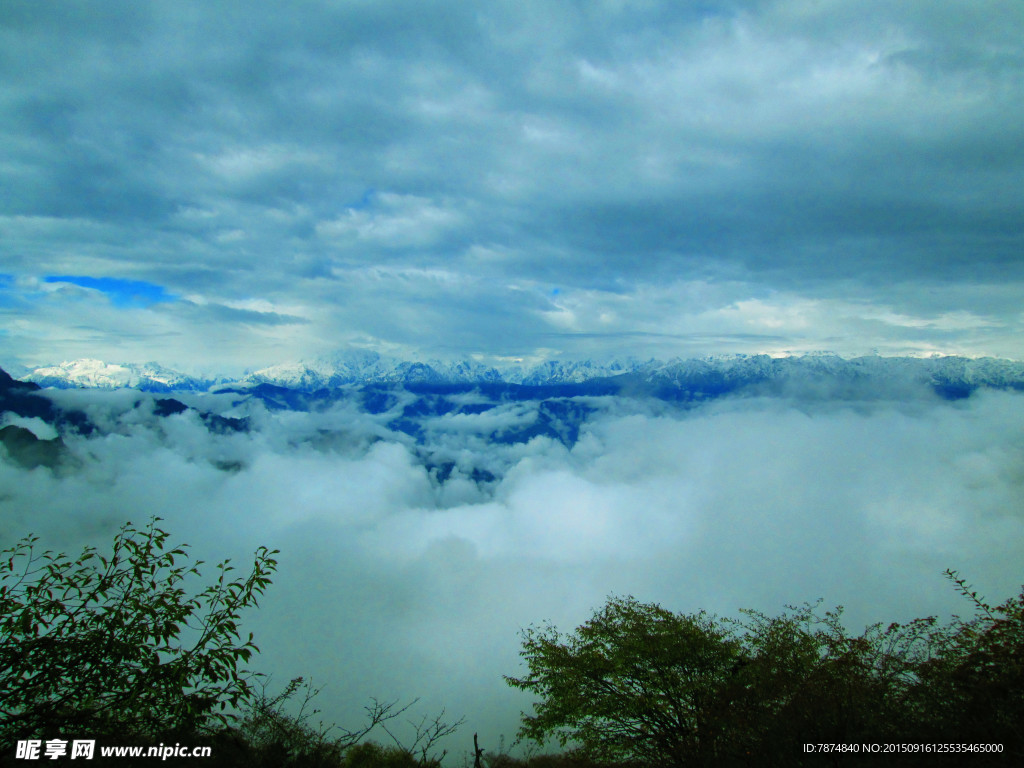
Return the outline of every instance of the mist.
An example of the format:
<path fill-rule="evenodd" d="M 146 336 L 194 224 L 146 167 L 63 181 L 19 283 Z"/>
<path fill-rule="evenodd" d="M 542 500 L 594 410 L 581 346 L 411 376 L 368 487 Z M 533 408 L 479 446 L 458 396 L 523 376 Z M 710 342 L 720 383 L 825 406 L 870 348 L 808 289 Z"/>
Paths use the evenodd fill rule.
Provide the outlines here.
<path fill-rule="evenodd" d="M 519 674 L 519 629 L 545 620 L 571 630 L 612 594 L 636 596 L 677 611 L 732 615 L 749 606 L 775 615 L 786 605 L 823 598 L 825 607 L 843 605 L 848 626 L 970 611 L 941 573 L 956 568 L 991 601 L 1001 601 L 1019 589 L 1024 551 L 1024 394 L 983 390 L 955 403 L 932 398 L 818 400 L 810 397 L 726 397 L 693 408 L 629 398 L 572 398 L 588 414 L 573 441 L 543 435 L 502 443 L 487 436 L 522 429 L 537 417 L 540 402 L 509 402 L 487 410 L 425 417 L 417 437 L 392 428 L 404 394 L 386 411 L 370 413 L 351 397 L 312 412 L 271 411 L 255 400 L 235 396 L 183 395 L 191 410 L 160 417 L 156 397 L 131 391 L 50 391 L 64 407 L 84 410 L 97 428 L 91 435 L 63 435 L 73 461 L 63 468 L 30 470 L 0 461 L 0 535 L 6 547 L 29 532 L 42 536 L 45 547 L 76 553 L 85 543 L 104 548 L 125 520 L 144 525 L 152 516 L 208 564 L 230 557 L 241 571 L 259 544 L 281 550 L 279 568 L 260 606 L 242 620 L 262 650 L 251 667 L 272 676 L 272 689 L 301 674 L 323 689 L 317 700 L 324 721 L 355 727 L 368 700 L 420 699 L 414 711 L 467 719 L 448 749 L 459 755 L 474 731 L 488 750 L 513 739 L 528 698 L 506 687 L 501 676 Z M 203 413 L 247 420 L 248 430 L 212 430 Z"/>

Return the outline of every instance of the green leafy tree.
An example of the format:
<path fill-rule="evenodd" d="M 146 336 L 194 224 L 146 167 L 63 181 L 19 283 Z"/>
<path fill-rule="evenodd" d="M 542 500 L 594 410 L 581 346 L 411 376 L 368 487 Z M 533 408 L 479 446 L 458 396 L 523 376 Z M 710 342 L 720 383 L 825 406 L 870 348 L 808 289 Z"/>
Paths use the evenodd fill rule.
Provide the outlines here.
<path fill-rule="evenodd" d="M 762 764 L 796 764 L 801 743 L 845 743 L 907 740 L 913 736 L 912 691 L 918 680 L 916 669 L 923 659 L 930 657 L 943 633 L 932 618 L 915 620 L 907 624 L 871 625 L 859 635 L 850 635 L 842 623 L 842 608 L 819 615 L 816 604 L 793 607 L 778 617 L 769 617 L 757 611 L 743 610 L 744 619 L 733 622 L 741 634 L 746 662 L 734 680 L 728 698 L 733 710 L 729 755 L 738 762 L 746 755 L 760 755 Z"/>
<path fill-rule="evenodd" d="M 777 618 L 746 610 L 740 620 L 724 620 L 702 613 L 684 616 L 631 598 L 612 598 L 574 633 L 564 634 L 550 626 L 524 630 L 522 655 L 529 671 L 525 676 L 505 678 L 510 685 L 537 695 L 533 715 L 524 714 L 519 736 L 540 743 L 553 739 L 582 757 L 603 764 L 618 762 L 644 766 L 858 764 L 859 755 L 804 756 L 804 743 L 971 743 L 1003 745 L 1002 753 L 972 755 L 972 763 L 983 765 L 1024 751 L 1024 593 L 992 609 L 950 571 L 948 575 L 977 608 L 975 617 L 940 626 L 932 616 L 904 624 L 872 625 L 853 635 L 843 626 L 841 609 L 819 613 L 817 604 L 790 608 Z M 955 765 L 963 759 L 963 754 L 910 754 L 890 758 L 895 765 Z"/>
<path fill-rule="evenodd" d="M 234 579 L 228 560 L 216 565 L 217 579 L 196 595 L 184 589 L 188 580 L 200 576 L 201 561 L 190 563 L 186 546 L 170 546 L 157 518 L 142 530 L 127 523 L 116 536 L 108 556 L 88 546 L 77 559 L 38 549 L 38 538 L 29 536 L 0 556 L 0 743 L 9 744 L 18 738 L 77 733 L 141 738 L 177 732 L 200 733 L 222 727 L 231 720 L 233 711 L 253 698 L 252 674 L 242 667 L 258 649 L 251 635 L 241 637 L 239 627 L 240 612 L 257 604 L 275 569 L 277 550 L 258 549 L 250 573 Z"/>
<path fill-rule="evenodd" d="M 509 685 L 539 695 L 534 715 L 524 715 L 520 737 L 542 742 L 554 737 L 563 747 L 574 743 L 586 757 L 607 762 L 634 761 L 647 765 L 682 766 L 715 754 L 721 745 L 722 724 L 717 717 L 722 692 L 743 662 L 743 649 L 729 626 L 705 614 L 683 615 L 629 598 L 615 597 L 572 634 L 565 635 L 551 626 L 524 630 L 522 653 L 530 673 L 523 677 L 505 677 Z"/>
<path fill-rule="evenodd" d="M 921 662 L 917 670 L 918 682 L 912 691 L 914 708 L 921 714 L 921 727 L 930 738 L 937 739 L 943 734 L 958 733 L 960 740 L 981 743 L 1002 743 L 1007 753 L 1024 754 L 1024 591 L 995 607 L 991 606 L 954 571 L 947 571 L 946 575 L 974 608 L 974 615 L 968 620 L 955 619 L 950 628 L 943 634 L 935 652 Z"/>

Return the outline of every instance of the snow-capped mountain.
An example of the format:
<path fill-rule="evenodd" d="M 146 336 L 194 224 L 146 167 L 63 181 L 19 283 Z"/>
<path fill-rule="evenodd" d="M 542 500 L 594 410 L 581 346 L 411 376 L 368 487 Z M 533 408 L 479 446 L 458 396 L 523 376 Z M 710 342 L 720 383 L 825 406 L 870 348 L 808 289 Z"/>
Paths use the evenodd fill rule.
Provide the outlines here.
<path fill-rule="evenodd" d="M 594 414 L 640 402 L 640 407 L 692 409 L 716 398 L 780 398 L 804 404 L 917 402 L 965 399 L 981 388 L 1024 390 L 1024 362 L 991 359 L 866 357 L 846 359 L 829 353 L 777 358 L 761 355 L 599 363 L 592 361 L 549 361 L 538 366 L 497 369 L 476 362 L 398 361 L 366 351 L 263 369 L 239 381 L 213 386 L 155 364 L 113 365 L 94 360 L 82 360 L 36 370 L 19 382 L 0 371 L 0 427 L 9 427 L 3 436 L 7 452 L 25 467 L 63 465 L 63 454 L 37 454 L 42 449 L 24 430 L 31 424 L 47 426 L 62 436 L 94 434 L 117 422 L 117 414 L 96 420 L 80 405 L 90 397 L 87 393 L 59 395 L 37 387 L 135 388 L 155 393 L 111 400 L 126 404 L 133 424 L 150 414 L 154 424 L 187 413 L 193 422 L 198 418 L 214 436 L 258 429 L 264 414 L 278 412 L 332 413 L 338 403 L 373 426 L 374 436 L 408 443 L 440 483 L 453 474 L 464 446 L 483 439 L 490 445 L 522 444 L 538 438 L 558 441 L 571 449 Z M 461 471 L 475 482 L 493 481 L 495 468 L 464 466 Z M 346 437 L 325 427 L 315 439 L 345 441 Z"/>
<path fill-rule="evenodd" d="M 531 386 L 576 383 L 633 372 L 652 365 L 654 361 L 640 362 L 633 360 L 598 363 L 594 361 L 549 361 L 526 367 L 515 365 L 499 368 L 468 359 L 449 362 L 436 360 L 408 361 L 385 357 L 373 352 L 357 350 L 307 361 L 269 367 L 246 375 L 239 383 L 243 385 L 269 384 L 309 392 L 351 384 L 385 383 L 404 384 L 454 384 L 501 383 Z"/>
<path fill-rule="evenodd" d="M 375 352 L 364 350 L 353 350 L 306 361 L 275 365 L 247 374 L 238 383 L 242 385 L 268 384 L 304 391 L 327 389 L 358 382 L 380 381 L 400 363 L 397 359 L 385 358 Z"/>
<path fill-rule="evenodd" d="M 646 395 L 677 400 L 701 399 L 740 391 L 751 394 L 832 397 L 899 397 L 924 387 L 948 398 L 964 397 L 979 387 L 1024 389 L 1024 362 L 986 358 L 940 357 L 924 358 L 869 356 L 849 359 L 827 353 L 777 358 L 764 355 L 735 355 L 665 361 L 628 359 L 624 361 L 548 361 L 532 366 L 491 367 L 475 361 L 403 361 L 366 350 L 348 350 L 328 357 L 260 369 L 236 381 L 200 379 L 154 364 L 110 364 L 95 360 L 81 360 L 35 369 L 21 379 L 46 387 L 135 388 L 151 392 L 204 391 L 219 383 L 240 390 L 270 385 L 307 394 L 352 385 L 430 386 L 439 385 L 502 385 L 528 387 L 583 387 L 588 393 Z"/>
<path fill-rule="evenodd" d="M 652 360 L 642 362 L 634 359 L 623 361 L 613 361 L 606 363 L 599 363 L 591 360 L 575 361 L 547 361 L 528 369 L 517 376 L 518 370 L 506 381 L 531 386 L 540 386 L 556 384 L 582 383 L 593 379 L 614 377 L 622 374 L 644 370 L 657 362 Z"/>
<path fill-rule="evenodd" d="M 822 398 L 871 397 L 900 397 L 925 388 L 947 398 L 961 397 L 980 387 L 1024 389 L 1024 362 L 989 358 L 939 357 L 924 358 L 867 356 L 848 359 L 829 353 L 816 353 L 799 356 L 773 357 L 765 355 L 743 355 L 683 360 L 677 359 L 630 372 L 622 379 L 636 389 L 662 394 L 674 392 L 673 399 L 691 396 L 714 396 L 741 390 L 752 394 L 809 396 Z"/>
<path fill-rule="evenodd" d="M 68 388 L 100 388 L 104 389 L 131 388 L 152 392 L 193 391 L 204 391 L 214 384 L 213 380 L 195 378 L 152 362 L 141 364 L 113 364 L 93 359 L 72 360 L 53 366 L 36 368 L 21 379 L 43 387 Z"/>

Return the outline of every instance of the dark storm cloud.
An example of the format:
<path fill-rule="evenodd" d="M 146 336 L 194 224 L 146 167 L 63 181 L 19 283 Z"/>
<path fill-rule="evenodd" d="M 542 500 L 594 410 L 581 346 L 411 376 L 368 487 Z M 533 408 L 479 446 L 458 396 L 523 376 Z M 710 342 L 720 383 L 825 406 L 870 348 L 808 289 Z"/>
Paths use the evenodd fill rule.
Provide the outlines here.
<path fill-rule="evenodd" d="M 322 352 L 323 339 L 362 336 L 383 344 L 494 353 L 513 348 L 542 353 L 538 333 L 564 331 L 549 314 L 485 318 L 495 307 L 515 308 L 523 284 L 567 287 L 620 310 L 557 316 L 579 334 L 650 333 L 660 318 L 644 315 L 643 296 L 662 285 L 684 293 L 698 283 L 730 290 L 670 309 L 668 323 L 754 301 L 772 302 L 776 319 L 807 303 L 855 300 L 871 312 L 912 317 L 916 328 L 955 312 L 999 325 L 1006 333 L 938 338 L 921 329 L 909 339 L 878 326 L 871 336 L 838 338 L 839 351 L 868 347 L 1019 355 L 1019 313 L 985 301 L 986 289 L 1024 284 L 1024 204 L 1024 9 L 1016 2 L 815 3 L 781 0 L 744 3 L 346 3 L 342 4 L 216 3 L 6 3 L 0 38 L 4 201 L 0 210 L 8 268 L 25 280 L 58 273 L 143 280 L 211 305 L 265 301 L 265 311 L 311 319 L 286 345 L 300 353 Z M 382 310 L 359 319 L 337 310 L 366 269 L 380 266 L 411 273 L 425 268 L 490 282 L 486 303 L 453 293 L 452 281 L 364 296 Z M 782 336 L 803 345 L 809 317 L 780 325 L 730 329 L 726 336 Z M 421 295 L 443 316 L 430 340 L 414 319 Z M 244 339 L 260 360 L 274 357 L 280 341 Z M 195 317 L 181 317 L 182 343 L 208 331 Z M 18 335 L 18 355 L 45 353 L 40 339 Z M 676 332 L 704 334 L 700 322 Z M 734 349 L 764 351 L 755 341 Z"/>

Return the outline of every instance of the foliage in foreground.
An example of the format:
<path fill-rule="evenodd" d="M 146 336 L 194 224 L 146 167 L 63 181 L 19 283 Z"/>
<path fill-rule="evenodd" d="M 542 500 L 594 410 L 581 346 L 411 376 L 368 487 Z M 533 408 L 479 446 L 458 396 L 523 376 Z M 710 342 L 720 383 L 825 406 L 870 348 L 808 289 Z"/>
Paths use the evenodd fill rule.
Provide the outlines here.
<path fill-rule="evenodd" d="M 310 703 L 317 691 L 309 685 L 296 713 L 291 705 L 303 682 L 297 677 L 277 695 L 268 695 L 264 677 L 242 667 L 258 650 L 251 634 L 243 638 L 238 624 L 243 610 L 255 606 L 271 581 L 277 550 L 258 549 L 249 575 L 234 579 L 229 561 L 219 563 L 215 581 L 194 595 L 185 588 L 191 580 L 201 578 L 202 561 L 190 563 L 186 546 L 172 547 L 156 519 L 140 530 L 128 522 L 115 537 L 109 556 L 87 547 L 78 559 L 38 548 L 38 538 L 30 536 L 0 554 L 0 765 L 15 764 L 14 745 L 22 739 L 89 738 L 100 744 L 149 747 L 161 744 L 210 745 L 213 754 L 203 764 L 243 768 L 436 768 L 445 753 L 436 754 L 438 742 L 462 724 L 445 722 L 444 714 L 412 722 L 412 744 L 402 744 L 388 725 L 413 705 L 372 701 L 363 726 L 354 731 L 312 725 Z M 379 727 L 395 743 L 389 747 L 361 741 Z M 96 754 L 91 765 L 129 765 L 125 758 L 102 759 Z M 183 762 L 173 758 L 160 761 L 172 765 Z"/>
<path fill-rule="evenodd" d="M 217 579 L 195 596 L 183 587 L 189 577 L 199 577 L 201 561 L 190 565 L 185 547 L 168 547 L 168 533 L 157 527 L 155 520 L 141 530 L 127 523 L 115 537 L 110 555 L 102 555 L 89 546 L 76 560 L 50 551 L 38 551 L 37 538 L 31 536 L 2 553 L 0 564 L 0 743 L 7 745 L 20 738 L 77 733 L 139 737 L 178 732 L 210 732 L 227 724 L 229 712 L 252 699 L 252 674 L 242 667 L 257 650 L 251 634 L 243 639 L 238 624 L 242 610 L 256 605 L 276 566 L 275 551 L 259 548 L 249 575 L 234 580 L 228 560 L 217 565 Z"/>
<path fill-rule="evenodd" d="M 859 764 L 861 755 L 806 756 L 804 743 L 1003 744 L 997 762 L 1021 756 L 1024 736 L 1024 592 L 993 609 L 952 572 L 946 574 L 974 607 L 975 617 L 940 625 L 932 618 L 869 628 L 854 637 L 842 627 L 840 611 L 819 614 L 817 606 L 804 605 L 774 618 L 749 610 L 737 621 L 704 614 L 678 614 L 631 597 L 610 599 L 588 622 L 567 635 L 548 625 L 525 630 L 522 647 L 529 674 L 506 681 L 539 697 L 533 715 L 525 715 L 520 736 L 539 743 L 555 740 L 569 753 L 520 758 L 474 750 L 480 768 L 637 768 L 641 766 Z M 215 582 L 193 595 L 184 586 L 202 575 L 183 547 L 170 547 L 155 519 L 147 528 L 122 527 L 107 557 L 88 547 L 77 560 L 39 549 L 32 536 L 2 553 L 0 571 L 0 765 L 11 762 L 17 739 L 80 736 L 111 744 L 211 744 L 214 756 L 204 764 L 248 768 L 438 768 L 445 755 L 438 745 L 458 727 L 439 716 L 412 722 L 413 744 L 402 744 L 390 726 L 412 706 L 372 701 L 364 725 L 353 731 L 311 724 L 311 685 L 296 713 L 292 699 L 302 690 L 299 678 L 271 697 L 257 675 L 242 668 L 258 649 L 239 629 L 240 614 L 262 595 L 276 566 L 275 552 L 261 547 L 248 574 L 234 579 L 228 562 L 218 564 Z M 888 763 L 933 765 L 964 763 L 965 755 L 918 754 Z M 364 741 L 373 731 L 384 731 L 391 744 Z M 991 755 L 967 755 L 972 765 L 989 764 Z"/>
<path fill-rule="evenodd" d="M 411 743 L 404 743 L 393 734 L 393 721 L 409 711 L 416 701 L 405 704 L 373 700 L 365 707 L 366 717 L 360 729 L 348 730 L 336 726 L 312 725 L 312 718 L 320 711 L 309 707 L 319 691 L 307 682 L 304 687 L 305 694 L 297 712 L 289 712 L 286 706 L 303 684 L 302 678 L 296 678 L 278 695 L 271 697 L 262 689 L 239 726 L 238 733 L 244 746 L 245 766 L 256 768 L 439 768 L 446 752 L 437 752 L 439 742 L 456 731 L 463 721 L 447 723 L 443 709 L 436 717 L 407 721 L 412 728 Z M 394 743 L 386 746 L 364 739 L 376 729 L 382 730 Z"/>
<path fill-rule="evenodd" d="M 524 630 L 522 651 L 529 673 L 506 681 L 539 697 L 532 715 L 524 714 L 520 737 L 540 743 L 554 740 L 590 761 L 648 766 L 816 764 L 822 760 L 804 757 L 804 743 L 962 743 L 1003 744 L 1003 754 L 987 756 L 1004 761 L 1008 754 L 1020 754 L 1024 740 L 1024 594 L 993 609 L 977 597 L 954 572 L 946 573 L 977 609 L 974 619 L 939 626 L 933 617 L 902 624 L 874 625 L 855 637 L 843 629 L 840 610 L 819 615 L 817 606 L 805 605 L 775 618 L 747 610 L 741 620 L 722 619 L 703 613 L 684 615 L 629 597 L 613 597 L 587 622 L 568 635 L 549 625 Z M 958 762 L 970 757 L 972 764 L 983 764 L 986 756 L 926 754 L 903 756 L 902 764 Z M 855 765 L 860 757 L 830 755 Z"/>

